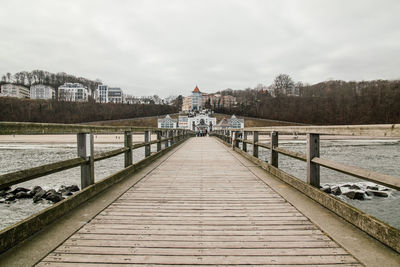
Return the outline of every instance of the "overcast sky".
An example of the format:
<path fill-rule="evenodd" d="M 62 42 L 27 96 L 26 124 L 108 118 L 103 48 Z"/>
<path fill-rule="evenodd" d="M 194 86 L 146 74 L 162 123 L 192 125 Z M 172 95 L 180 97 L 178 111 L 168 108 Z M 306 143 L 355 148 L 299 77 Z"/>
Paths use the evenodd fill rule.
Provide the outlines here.
<path fill-rule="evenodd" d="M 58 1 L 54 0 L 0 0 L 0 75 L 26 70 L 42 69 L 52 72 L 64 72 L 92 79 L 100 78 L 107 85 L 121 87 L 125 92 L 136 96 L 157 94 L 163 97 L 180 94 L 188 95 L 197 84 L 202 92 L 212 92 L 227 88 L 242 89 L 262 83 L 268 85 L 272 83 L 275 76 L 280 73 L 287 73 L 296 81 L 311 83 L 332 79 L 353 80 L 400 79 L 400 0 L 359 1 L 345 0 L 286 1 L 218 0 L 177 1 L 95 0 Z"/>

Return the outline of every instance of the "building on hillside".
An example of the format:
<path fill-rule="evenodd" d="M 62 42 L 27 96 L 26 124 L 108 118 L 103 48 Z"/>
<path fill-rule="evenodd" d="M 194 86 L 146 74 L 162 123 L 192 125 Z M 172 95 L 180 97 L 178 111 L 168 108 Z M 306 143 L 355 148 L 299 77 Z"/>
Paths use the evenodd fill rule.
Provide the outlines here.
<path fill-rule="evenodd" d="M 37 85 L 32 85 L 30 88 L 30 98 L 33 99 L 55 99 L 55 89 L 52 87 L 47 85 L 39 84 L 35 84 Z"/>
<path fill-rule="evenodd" d="M 0 88 L 0 97 L 9 97 L 26 98 L 30 98 L 30 93 L 29 88 L 25 87 L 25 86 L 8 83 L 9 84 L 3 84 Z"/>
<path fill-rule="evenodd" d="M 203 106 L 203 98 L 202 94 L 197 86 L 197 84 L 195 88 L 192 92 L 191 99 L 191 111 L 201 111 Z"/>
<path fill-rule="evenodd" d="M 188 96 L 183 98 L 182 107 L 182 111 L 185 112 L 190 112 L 192 104 L 192 100 L 191 96 Z"/>
<path fill-rule="evenodd" d="M 124 103 L 129 104 L 136 104 L 140 101 L 137 98 L 131 95 L 124 95 Z"/>
<path fill-rule="evenodd" d="M 239 119 L 234 115 L 232 115 L 232 117 L 230 119 L 222 118 L 220 122 L 216 125 L 215 129 L 218 130 L 230 128 L 241 129 L 239 128 L 244 128 L 244 119 Z"/>
<path fill-rule="evenodd" d="M 108 97 L 108 86 L 106 85 L 98 85 L 97 92 L 97 102 L 103 103 L 107 103 L 109 102 Z"/>
<path fill-rule="evenodd" d="M 228 95 L 224 95 L 223 97 L 222 95 L 221 103 L 222 101 L 222 105 L 224 108 L 228 108 L 235 107 L 237 105 L 236 98 L 234 96 Z"/>
<path fill-rule="evenodd" d="M 88 89 L 81 84 L 79 83 L 65 83 L 65 84 L 59 87 L 58 90 L 58 100 L 60 101 L 81 102 L 87 102 L 89 94 Z"/>
<path fill-rule="evenodd" d="M 177 122 L 179 121 L 177 119 L 173 119 L 168 115 L 167 114 L 165 118 L 158 119 L 158 128 L 172 128 L 170 129 L 178 128 Z"/>
<path fill-rule="evenodd" d="M 178 128 L 189 129 L 188 124 L 188 116 L 179 116 L 178 119 Z"/>
<path fill-rule="evenodd" d="M 123 93 L 121 89 L 122 88 L 114 87 L 109 87 L 108 90 L 108 102 L 113 103 L 123 103 Z"/>
<path fill-rule="evenodd" d="M 189 129 L 193 131 L 199 132 L 201 129 L 203 132 L 206 130 L 209 132 L 213 130 L 213 129 L 216 124 L 216 118 L 214 117 L 210 117 L 209 114 L 203 111 L 204 112 L 198 113 L 191 113 L 190 112 L 188 116 L 179 116 L 178 121 L 178 127 L 184 129 Z"/>

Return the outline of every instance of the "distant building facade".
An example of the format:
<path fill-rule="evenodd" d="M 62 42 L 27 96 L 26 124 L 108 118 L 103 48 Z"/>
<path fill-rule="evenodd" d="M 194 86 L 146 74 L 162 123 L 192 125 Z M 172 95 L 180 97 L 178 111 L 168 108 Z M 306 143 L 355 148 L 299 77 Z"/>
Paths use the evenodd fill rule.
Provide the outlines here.
<path fill-rule="evenodd" d="M 39 84 L 35 84 L 37 85 L 32 85 L 30 88 L 30 98 L 33 99 L 55 99 L 55 89 L 52 87 L 47 85 Z"/>
<path fill-rule="evenodd" d="M 123 103 L 123 93 L 121 89 L 122 88 L 113 87 L 109 87 L 108 90 L 108 102 L 113 103 Z"/>
<path fill-rule="evenodd" d="M 184 97 L 183 100 L 182 107 L 182 111 L 186 112 L 190 112 L 191 110 L 192 103 L 192 99 L 191 96 L 186 96 L 188 97 Z"/>
<path fill-rule="evenodd" d="M 178 121 L 177 119 L 173 119 L 168 115 L 167 114 L 165 118 L 158 119 L 158 128 L 172 128 L 170 129 L 178 128 Z"/>
<path fill-rule="evenodd" d="M 3 84 L 0 89 L 0 97 L 9 97 L 26 98 L 30 98 L 30 95 L 29 88 L 28 88 L 24 86 L 7 83 L 9 84 Z"/>
<path fill-rule="evenodd" d="M 237 129 L 244 128 L 244 119 L 238 119 L 235 115 L 231 115 L 233 116 L 229 119 L 224 118 L 216 125 L 215 129 L 218 130 L 229 128 L 235 128 Z"/>
<path fill-rule="evenodd" d="M 59 87 L 58 90 L 58 100 L 60 101 L 81 102 L 87 102 L 88 100 L 89 93 L 87 88 L 85 88 L 82 84 L 78 83 L 65 83 L 65 84 Z"/>
<path fill-rule="evenodd" d="M 228 108 L 235 107 L 237 104 L 236 97 L 229 95 L 213 94 L 201 93 L 197 85 L 193 91 L 192 90 L 192 95 L 187 97 L 183 97 L 182 110 L 183 112 L 200 111 L 205 108 L 210 108 L 208 109 L 217 108 L 222 108 L 220 107 Z"/>
<path fill-rule="evenodd" d="M 109 102 L 108 97 L 108 86 L 106 85 L 98 85 L 97 92 L 97 102 L 103 103 L 107 103 Z"/>

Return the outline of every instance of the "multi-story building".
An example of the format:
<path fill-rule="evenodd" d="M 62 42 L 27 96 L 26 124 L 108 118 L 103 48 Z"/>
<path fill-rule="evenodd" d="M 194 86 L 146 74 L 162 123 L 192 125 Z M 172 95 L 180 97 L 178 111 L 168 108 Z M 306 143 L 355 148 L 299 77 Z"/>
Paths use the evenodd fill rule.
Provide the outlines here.
<path fill-rule="evenodd" d="M 196 86 L 192 93 L 191 100 L 191 111 L 199 111 L 202 109 L 203 105 L 203 98 L 202 94 L 197 86 Z"/>
<path fill-rule="evenodd" d="M 32 85 L 30 88 L 30 98 L 33 99 L 55 99 L 55 89 L 52 87 L 47 85 L 39 84 L 35 84 L 37 85 Z"/>
<path fill-rule="evenodd" d="M 177 119 L 173 119 L 168 115 L 167 114 L 165 118 L 158 119 L 158 128 L 176 128 L 178 127 L 177 123 Z"/>
<path fill-rule="evenodd" d="M 112 87 L 114 88 L 110 87 L 108 89 L 108 102 L 113 103 L 123 103 L 123 93 L 121 89 L 122 88 Z"/>
<path fill-rule="evenodd" d="M 83 86 L 82 84 L 78 83 L 65 83 L 65 84 L 59 87 L 58 90 L 58 97 L 59 101 L 83 102 L 89 101 L 88 100 L 88 98 L 89 94 L 88 89 Z"/>
<path fill-rule="evenodd" d="M 25 98 L 29 98 L 30 96 L 29 88 L 28 88 L 24 86 L 7 83 L 9 84 L 3 84 L 0 89 L 0 97 L 10 97 Z"/>
<path fill-rule="evenodd" d="M 192 104 L 192 100 L 191 96 L 188 96 L 183 98 L 182 109 L 183 112 L 189 112 L 191 109 Z"/>
<path fill-rule="evenodd" d="M 207 113 L 203 111 L 204 112 L 198 113 L 191 113 L 190 112 L 188 116 L 179 116 L 178 125 L 179 128 L 188 129 L 198 132 L 207 130 L 208 132 L 211 131 L 216 124 L 216 118 L 211 116 Z"/>
<path fill-rule="evenodd" d="M 97 92 L 97 102 L 103 103 L 107 103 L 109 102 L 108 97 L 108 86 L 106 85 L 98 85 Z"/>

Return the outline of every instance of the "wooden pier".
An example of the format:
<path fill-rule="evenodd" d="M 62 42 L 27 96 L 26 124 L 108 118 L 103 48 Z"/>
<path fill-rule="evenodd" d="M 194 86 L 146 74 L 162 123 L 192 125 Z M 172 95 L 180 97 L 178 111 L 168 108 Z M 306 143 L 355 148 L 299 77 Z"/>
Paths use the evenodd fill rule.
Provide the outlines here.
<path fill-rule="evenodd" d="M 24 238 L 32 226 L 36 227 L 28 240 L 18 243 L 0 255 L 0 266 L 232 266 L 400 266 L 400 254 L 357 227 L 358 222 L 371 225 L 380 221 L 368 216 L 324 193 L 316 187 L 295 181 L 290 181 L 288 176 L 247 153 L 245 145 L 239 150 L 238 140 L 257 148 L 264 145 L 258 141 L 258 132 L 249 142 L 245 133 L 240 140 L 236 132 L 224 133 L 218 137 L 205 137 L 189 138 L 191 133 L 175 132 L 166 134 L 154 129 L 136 129 L 145 133 L 144 143 L 133 145 L 129 134 L 125 134 L 125 147 L 100 155 L 89 154 L 92 159 L 86 157 L 81 160 L 84 164 L 119 154 L 125 153 L 125 169 L 101 181 L 91 180 L 85 189 L 77 194 L 14 226 L 1 232 L 2 245 L 16 244 L 5 237 Z M 396 245 L 399 231 L 381 222 L 375 229 L 388 229 L 387 233 L 378 233 L 377 238 L 392 238 L 384 242 Z M 12 174 L 3 175 L 8 184 L 30 178 L 29 170 Z M 133 164 L 130 150 L 145 146 L 146 159 Z M 338 216 L 330 205 L 358 214 L 354 223 L 344 216 Z M 85 132 L 96 131 L 127 131 L 127 129 L 105 128 L 85 128 Z M 291 153 L 274 145 L 278 140 L 271 137 L 272 152 Z M 157 140 L 151 141 L 149 133 L 154 130 L 157 134 Z M 37 176 L 49 171 L 34 167 Z M 156 144 L 156 152 L 151 152 L 151 144 Z M 302 159 L 306 157 L 298 153 L 292 156 Z M 65 131 L 54 126 L 50 131 Z M 320 200 L 325 201 L 327 208 L 319 204 Z M 378 182 L 394 184 L 386 179 Z M 277 155 L 271 155 L 277 163 Z M 75 134 L 83 130 L 76 129 Z"/>
<path fill-rule="evenodd" d="M 186 265 L 320 265 L 359 266 L 358 261 L 318 228 L 306 217 L 268 186 L 261 181 L 232 155 L 227 150 L 222 144 L 211 138 L 192 138 L 171 157 L 99 214 L 40 262 L 39 266 L 75 266 L 79 264 L 92 264 Z"/>

